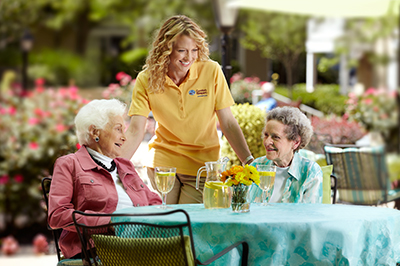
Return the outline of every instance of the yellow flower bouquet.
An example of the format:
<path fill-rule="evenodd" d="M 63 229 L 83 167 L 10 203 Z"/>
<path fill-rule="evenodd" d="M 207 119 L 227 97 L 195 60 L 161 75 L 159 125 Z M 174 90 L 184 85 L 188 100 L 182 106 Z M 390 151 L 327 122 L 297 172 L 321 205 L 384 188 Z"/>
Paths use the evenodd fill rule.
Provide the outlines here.
<path fill-rule="evenodd" d="M 259 185 L 260 181 L 259 174 L 255 167 L 249 165 L 245 165 L 244 167 L 237 165 L 233 165 L 230 169 L 225 171 L 221 173 L 221 181 L 226 185 L 232 187 L 232 200 L 231 207 L 234 212 L 248 212 L 250 209 L 250 204 L 249 193 L 252 183 Z"/>
<path fill-rule="evenodd" d="M 260 181 L 259 174 L 255 167 L 254 166 L 246 165 L 244 167 L 237 165 L 233 165 L 230 169 L 225 171 L 221 173 L 221 181 L 225 183 L 228 186 L 233 186 L 231 185 L 237 186 L 240 184 L 245 184 L 243 185 L 250 186 L 253 182 L 258 185 L 259 185 Z"/>

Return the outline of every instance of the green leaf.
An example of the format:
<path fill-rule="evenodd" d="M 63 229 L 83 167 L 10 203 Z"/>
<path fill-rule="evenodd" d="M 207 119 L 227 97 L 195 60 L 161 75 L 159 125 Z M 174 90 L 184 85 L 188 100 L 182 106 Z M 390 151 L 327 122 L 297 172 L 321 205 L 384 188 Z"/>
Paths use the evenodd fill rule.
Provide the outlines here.
<path fill-rule="evenodd" d="M 148 53 L 148 50 L 145 48 L 137 48 L 123 53 L 120 57 L 121 60 L 126 63 L 129 63 L 141 60 L 141 59 L 146 57 Z"/>

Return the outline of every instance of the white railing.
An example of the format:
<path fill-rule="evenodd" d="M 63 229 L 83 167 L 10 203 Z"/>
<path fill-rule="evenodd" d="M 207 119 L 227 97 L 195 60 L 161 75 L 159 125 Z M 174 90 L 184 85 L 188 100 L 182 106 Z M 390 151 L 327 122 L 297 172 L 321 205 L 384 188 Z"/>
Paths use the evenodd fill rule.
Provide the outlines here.
<path fill-rule="evenodd" d="M 308 116 L 312 116 L 323 117 L 324 115 L 324 113 L 318 110 L 306 105 L 302 104 L 301 103 L 299 107 L 301 111 L 302 111 Z M 289 104 L 292 102 L 291 99 L 277 93 L 273 92 L 272 95 L 273 98 L 279 101 Z M 262 90 L 254 90 L 252 93 L 252 104 L 256 104 L 259 100 L 259 96 L 260 98 L 262 95 Z"/>

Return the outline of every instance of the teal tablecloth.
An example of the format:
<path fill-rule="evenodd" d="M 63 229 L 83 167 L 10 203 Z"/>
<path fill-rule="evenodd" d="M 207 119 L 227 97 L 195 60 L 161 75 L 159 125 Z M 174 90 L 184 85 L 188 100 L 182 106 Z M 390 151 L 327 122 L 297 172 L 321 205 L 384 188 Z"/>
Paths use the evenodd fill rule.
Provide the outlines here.
<path fill-rule="evenodd" d="M 400 211 L 394 209 L 351 205 L 303 204 L 275 204 L 265 207 L 252 204 L 250 213 L 237 214 L 228 209 L 211 210 L 207 209 L 201 204 L 191 204 L 189 205 L 168 205 L 174 208 L 180 208 L 186 210 L 190 216 L 193 230 L 196 253 L 197 258 L 203 261 L 230 245 L 240 240 L 245 240 L 250 244 L 249 265 L 304 265 L 396 265 L 400 260 Z M 118 213 L 158 212 L 163 211 L 153 206 L 148 207 L 128 208 L 115 212 Z M 238 251 L 226 255 L 213 265 L 234 265 L 233 261 L 238 261 Z M 146 217 L 147 221 L 162 224 L 181 219 L 180 217 L 163 217 L 161 221 L 156 221 L 154 217 Z"/>

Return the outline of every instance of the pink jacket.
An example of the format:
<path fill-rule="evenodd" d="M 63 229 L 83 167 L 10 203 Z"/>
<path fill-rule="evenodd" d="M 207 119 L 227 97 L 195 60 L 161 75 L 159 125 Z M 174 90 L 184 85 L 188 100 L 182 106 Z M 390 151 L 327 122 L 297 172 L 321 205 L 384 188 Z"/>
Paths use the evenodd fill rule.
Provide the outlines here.
<path fill-rule="evenodd" d="M 89 213 L 111 213 L 116 210 L 118 199 L 117 191 L 113 180 L 109 172 L 96 164 L 91 158 L 85 147 L 83 146 L 75 153 L 58 158 L 55 164 L 49 197 L 48 223 L 53 228 L 63 228 L 59 243 L 62 252 L 65 257 L 69 258 L 81 252 L 81 244 L 73 224 L 72 213 L 75 209 Z M 132 163 L 128 160 L 121 158 L 116 158 L 115 161 L 120 178 L 127 193 L 135 206 L 157 205 L 161 204 L 161 200 L 158 194 L 151 192 L 138 175 Z M 79 221 L 89 225 L 108 223 L 110 219 L 106 217 L 101 219 L 77 217 Z"/>

